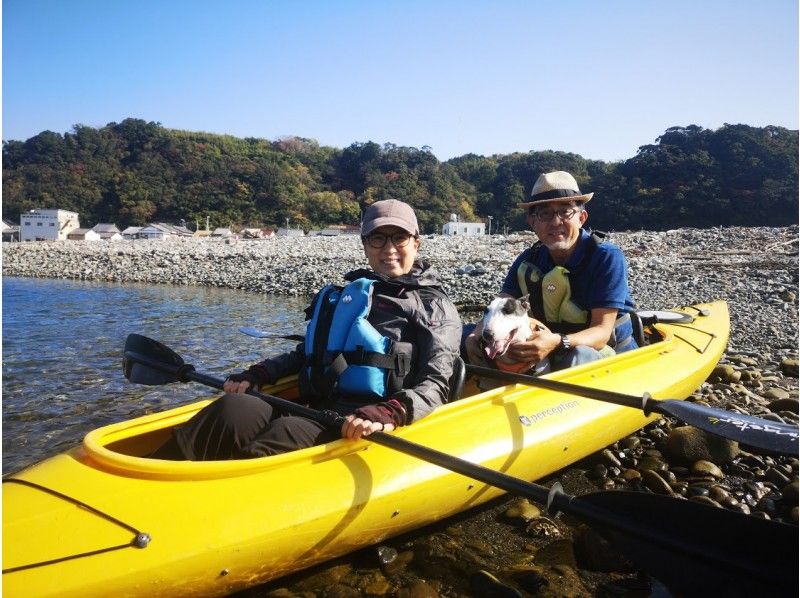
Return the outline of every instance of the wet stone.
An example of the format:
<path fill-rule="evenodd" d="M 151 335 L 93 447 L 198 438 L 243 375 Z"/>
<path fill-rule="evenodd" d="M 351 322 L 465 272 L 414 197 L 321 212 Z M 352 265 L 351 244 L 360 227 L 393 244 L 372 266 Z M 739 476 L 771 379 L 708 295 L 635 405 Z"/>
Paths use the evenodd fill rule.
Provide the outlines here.
<path fill-rule="evenodd" d="M 692 496 L 689 500 L 710 506 L 721 508 L 723 506 L 712 499 L 707 496 Z"/>
<path fill-rule="evenodd" d="M 501 598 L 522 598 L 522 594 L 515 588 L 503 582 L 490 572 L 481 570 L 470 576 L 470 587 L 475 594 L 479 596 L 491 596 Z"/>
<path fill-rule="evenodd" d="M 623 448 L 630 450 L 635 449 L 639 447 L 641 443 L 640 438 L 633 436 L 624 439 L 621 444 L 622 444 Z"/>
<path fill-rule="evenodd" d="M 671 486 L 674 493 L 683 496 L 687 496 L 689 486 L 687 482 L 681 481 L 677 481 L 679 482 L 672 483 Z"/>
<path fill-rule="evenodd" d="M 638 469 L 643 472 L 644 471 L 649 470 L 657 472 L 664 472 L 668 470 L 668 464 L 664 461 L 660 459 L 652 457 L 645 457 L 639 462 Z"/>
<path fill-rule="evenodd" d="M 789 483 L 790 479 L 786 474 L 775 467 L 773 467 L 766 471 L 766 479 L 775 484 L 779 486 L 783 486 Z"/>
<path fill-rule="evenodd" d="M 798 501 L 798 480 L 794 480 L 794 481 L 784 486 L 781 492 L 783 500 L 785 500 L 787 503 L 797 505 Z"/>
<path fill-rule="evenodd" d="M 650 469 L 642 471 L 642 481 L 645 486 L 652 491 L 658 494 L 669 495 L 673 494 L 671 486 L 656 472 Z"/>
<path fill-rule="evenodd" d="M 608 475 L 608 471 L 605 465 L 598 463 L 590 468 L 586 473 L 586 477 L 592 480 L 600 480 L 604 478 Z"/>
<path fill-rule="evenodd" d="M 766 409 L 774 413 L 778 413 L 786 411 L 797 414 L 800 403 L 797 399 L 790 398 L 787 392 L 781 389 L 771 389 L 764 394 L 769 398 L 776 399 L 769 402 Z M 783 392 L 786 396 L 767 396 L 771 393 L 776 394 L 779 390 Z"/>
<path fill-rule="evenodd" d="M 641 477 L 642 477 L 640 472 L 634 469 L 626 469 L 622 474 L 623 479 L 630 484 L 635 484 L 641 481 Z"/>
<path fill-rule="evenodd" d="M 581 526 L 576 536 L 575 543 L 575 552 L 579 568 L 595 571 L 610 572 L 619 571 L 623 572 L 632 570 L 632 566 L 609 542 L 588 526 Z"/>
<path fill-rule="evenodd" d="M 614 467 L 618 468 L 622 465 L 618 457 L 609 449 L 602 450 L 601 456 L 603 463 L 608 467 Z"/>
<path fill-rule="evenodd" d="M 728 504 L 722 505 L 727 509 L 747 515 L 751 515 L 751 508 L 745 502 L 735 501 Z"/>
<path fill-rule="evenodd" d="M 754 473 L 745 467 L 738 465 L 731 465 L 726 467 L 726 471 L 728 475 L 740 477 L 746 479 L 752 479 L 755 477 Z"/>
<path fill-rule="evenodd" d="M 660 473 L 661 477 L 670 485 L 677 483 L 677 478 L 675 474 L 669 470 Z"/>
<path fill-rule="evenodd" d="M 401 573 L 405 571 L 414 558 L 414 553 L 410 550 L 406 550 L 399 552 L 397 558 L 391 562 L 382 566 L 383 572 L 390 577 Z"/>
<path fill-rule="evenodd" d="M 397 598 L 439 598 L 440 594 L 430 585 L 426 582 L 422 580 L 416 580 L 407 587 L 399 589 L 397 593 Z"/>
<path fill-rule="evenodd" d="M 576 557 L 572 541 L 565 539 L 557 539 L 543 547 L 534 555 L 534 562 L 539 565 L 567 565 L 571 567 L 576 567 Z"/>
<path fill-rule="evenodd" d="M 687 494 L 690 498 L 696 496 L 710 496 L 710 488 L 703 486 L 692 484 L 687 488 Z"/>
<path fill-rule="evenodd" d="M 735 380 L 733 378 L 735 374 L 738 374 L 737 370 L 730 364 L 720 364 L 715 367 L 710 376 L 709 379 L 713 381 L 732 382 L 738 382 L 739 378 L 738 375 Z"/>
<path fill-rule="evenodd" d="M 513 578 L 520 588 L 532 594 L 536 594 L 548 586 L 550 584 L 538 568 L 532 568 L 522 571 L 518 571 L 513 574 Z"/>
<path fill-rule="evenodd" d="M 710 498 L 721 504 L 724 504 L 731 499 L 729 491 L 725 488 L 716 484 L 715 486 L 711 487 L 709 493 Z"/>
<path fill-rule="evenodd" d="M 507 518 L 512 519 L 519 519 L 525 522 L 528 522 L 541 516 L 541 510 L 527 499 L 520 499 L 513 502 L 509 508 L 504 513 Z"/>
<path fill-rule="evenodd" d="M 361 592 L 355 588 L 341 583 L 337 583 L 329 587 L 326 592 L 326 596 L 333 598 L 360 598 Z"/>
<path fill-rule="evenodd" d="M 694 462 L 691 468 L 691 472 L 696 475 L 706 476 L 710 476 L 716 479 L 721 479 L 725 476 L 720 468 L 712 462 L 705 460 L 701 460 Z"/>
<path fill-rule="evenodd" d="M 773 498 L 769 497 L 763 497 L 757 502 L 756 509 L 764 512 L 771 516 L 775 516 L 778 511 L 777 504 Z"/>
<path fill-rule="evenodd" d="M 526 529 L 526 533 L 533 536 L 556 539 L 561 537 L 561 532 L 554 522 L 547 518 L 543 517 L 531 522 Z"/>
<path fill-rule="evenodd" d="M 788 358 L 783 360 L 780 365 L 780 370 L 784 375 L 796 378 L 800 377 L 800 361 L 797 359 L 790 359 Z"/>
<path fill-rule="evenodd" d="M 739 453 L 738 443 L 706 432 L 691 426 L 683 426 L 673 429 L 670 433 L 665 444 L 667 455 L 680 462 L 692 462 L 700 460 L 706 460 L 716 464 L 727 463 L 734 459 Z"/>
<path fill-rule="evenodd" d="M 381 545 L 376 549 L 378 561 L 382 566 L 390 564 L 397 560 L 398 556 L 398 551 L 390 546 Z"/>

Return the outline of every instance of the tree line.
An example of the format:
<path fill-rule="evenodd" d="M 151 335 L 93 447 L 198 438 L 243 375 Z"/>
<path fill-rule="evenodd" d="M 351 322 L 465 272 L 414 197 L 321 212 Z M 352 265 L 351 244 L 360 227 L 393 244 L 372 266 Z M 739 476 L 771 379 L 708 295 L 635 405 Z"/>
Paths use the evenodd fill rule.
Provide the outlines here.
<path fill-rule="evenodd" d="M 625 161 L 608 163 L 557 150 L 487 156 L 468 154 L 441 163 L 426 146 L 418 148 L 368 142 L 356 143 L 342 149 L 321 145 L 313 139 L 290 137 L 272 141 L 169 129 L 155 122 L 128 119 L 99 128 L 77 125 L 66 135 L 45 131 L 25 141 L 3 141 L 3 218 L 18 223 L 20 214 L 33 208 L 59 208 L 78 212 L 83 223 L 113 222 L 123 227 L 161 221 L 204 226 L 207 216 L 213 226 L 253 227 L 290 225 L 307 229 L 333 224 L 358 224 L 362 210 L 377 199 L 399 198 L 415 206 L 423 233 L 438 232 L 453 212 L 463 221 L 492 220 L 494 229 L 525 229 L 524 214 L 517 207 L 528 195 L 538 175 L 555 169 L 572 172 L 584 192 L 596 192 L 590 207 L 590 225 L 602 230 L 662 230 L 682 227 L 741 226 L 784 226 L 798 222 L 798 131 L 772 126 L 725 125 L 715 131 L 697 126 L 673 127 Z"/>

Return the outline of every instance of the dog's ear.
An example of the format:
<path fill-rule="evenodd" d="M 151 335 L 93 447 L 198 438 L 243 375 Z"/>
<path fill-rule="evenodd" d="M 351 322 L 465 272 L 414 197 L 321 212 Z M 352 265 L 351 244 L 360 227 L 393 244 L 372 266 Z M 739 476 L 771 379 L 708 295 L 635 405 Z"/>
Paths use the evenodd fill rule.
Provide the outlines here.
<path fill-rule="evenodd" d="M 529 296 L 527 296 L 527 295 L 517 300 L 520 302 L 520 303 L 522 307 L 526 312 L 530 313 L 530 305 Z"/>

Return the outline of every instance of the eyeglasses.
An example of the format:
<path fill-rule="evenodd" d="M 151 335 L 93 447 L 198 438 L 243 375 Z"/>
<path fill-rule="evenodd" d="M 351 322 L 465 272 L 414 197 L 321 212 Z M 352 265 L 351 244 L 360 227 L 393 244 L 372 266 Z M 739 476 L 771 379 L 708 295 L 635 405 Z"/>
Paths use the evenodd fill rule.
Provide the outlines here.
<path fill-rule="evenodd" d="M 529 213 L 535 220 L 542 222 L 550 222 L 557 216 L 562 221 L 570 220 L 575 214 L 582 211 L 582 207 L 574 206 L 569 206 L 556 209 L 552 208 L 535 209 L 531 209 Z"/>
<path fill-rule="evenodd" d="M 415 236 L 405 232 L 400 232 L 389 235 L 381 233 L 374 233 L 362 238 L 371 248 L 380 249 L 384 247 L 389 239 L 396 248 L 405 247 L 413 237 Z"/>

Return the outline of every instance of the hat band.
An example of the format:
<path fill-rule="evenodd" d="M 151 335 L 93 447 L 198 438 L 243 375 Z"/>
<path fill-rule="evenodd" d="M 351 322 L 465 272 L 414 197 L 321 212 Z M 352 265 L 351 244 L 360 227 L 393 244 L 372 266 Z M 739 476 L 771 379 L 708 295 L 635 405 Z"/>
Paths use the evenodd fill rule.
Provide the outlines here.
<path fill-rule="evenodd" d="M 538 193 L 532 196 L 531 201 L 537 201 L 578 196 L 584 195 L 577 191 L 570 189 L 555 189 L 548 191 Z"/>

